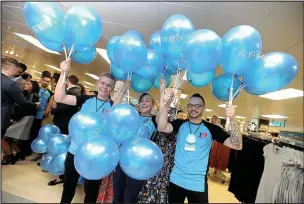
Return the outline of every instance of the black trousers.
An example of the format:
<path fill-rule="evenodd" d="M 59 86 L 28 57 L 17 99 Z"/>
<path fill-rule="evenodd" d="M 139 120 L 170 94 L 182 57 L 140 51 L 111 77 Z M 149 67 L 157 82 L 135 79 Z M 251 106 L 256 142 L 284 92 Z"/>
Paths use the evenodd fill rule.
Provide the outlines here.
<path fill-rule="evenodd" d="M 67 156 L 65 162 L 64 182 L 63 186 L 63 190 L 61 200 L 60 204 L 61 203 L 71 203 L 75 194 L 76 187 L 80 176 L 76 170 L 74 164 L 74 155 L 69 152 L 68 151 Z M 84 203 L 96 203 L 96 202 L 98 195 L 101 182 L 101 180 L 89 180 L 85 179 L 84 186 L 85 196 Z"/>
<path fill-rule="evenodd" d="M 170 182 L 169 185 L 169 190 L 168 194 L 169 198 L 169 203 L 184 203 L 186 196 L 188 200 L 188 203 L 208 203 L 208 187 L 205 183 L 205 192 L 199 192 L 188 190 L 174 184 L 175 183 Z"/>
<path fill-rule="evenodd" d="M 139 193 L 141 190 L 143 186 L 146 181 L 144 180 L 138 180 L 131 178 L 124 173 L 119 165 L 117 165 L 113 176 L 114 198 L 113 203 L 137 203 Z"/>

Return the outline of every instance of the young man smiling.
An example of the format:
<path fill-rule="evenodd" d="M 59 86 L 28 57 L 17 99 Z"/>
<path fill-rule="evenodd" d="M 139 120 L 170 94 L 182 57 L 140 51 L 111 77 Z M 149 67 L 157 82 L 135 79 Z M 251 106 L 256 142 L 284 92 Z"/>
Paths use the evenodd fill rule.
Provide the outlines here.
<path fill-rule="evenodd" d="M 209 155 L 213 139 L 231 148 L 240 150 L 242 147 L 242 137 L 237 124 L 234 120 L 235 112 L 235 107 L 231 105 L 227 105 L 225 111 L 227 117 L 229 117 L 231 129 L 230 135 L 217 126 L 202 120 L 202 116 L 205 106 L 205 99 L 199 94 L 195 94 L 190 97 L 188 105 L 187 104 L 189 120 L 176 120 L 171 123 L 168 122 L 168 110 L 173 98 L 173 92 L 168 91 L 164 98 L 165 103 L 161 106 L 158 121 L 158 131 L 167 133 L 176 132 L 177 134 L 176 152 L 175 153 L 174 166 L 170 176 L 169 193 L 169 203 L 184 203 L 185 198 L 187 197 L 189 203 L 208 203 L 207 170 Z"/>
<path fill-rule="evenodd" d="M 60 64 L 61 74 L 55 90 L 55 96 L 54 94 L 55 101 L 61 103 L 69 105 L 81 107 L 81 111 L 104 113 L 107 113 L 110 109 L 112 105 L 120 104 L 124 95 L 130 86 L 130 81 L 126 82 L 114 102 L 111 100 L 110 95 L 111 91 L 114 89 L 115 81 L 114 77 L 109 73 L 105 73 L 101 74 L 97 83 L 98 92 L 97 96 L 81 95 L 79 96 L 67 95 L 65 89 L 65 83 L 64 72 L 69 73 L 71 66 L 71 59 L 64 61 Z M 64 183 L 62 195 L 61 199 L 61 203 L 71 203 L 74 196 L 76 187 L 80 176 L 76 170 L 74 164 L 74 155 L 78 147 L 78 145 L 72 140 L 65 162 Z M 85 196 L 84 203 L 96 203 L 97 198 L 101 181 L 102 180 L 87 180 L 86 178 L 84 186 Z"/>

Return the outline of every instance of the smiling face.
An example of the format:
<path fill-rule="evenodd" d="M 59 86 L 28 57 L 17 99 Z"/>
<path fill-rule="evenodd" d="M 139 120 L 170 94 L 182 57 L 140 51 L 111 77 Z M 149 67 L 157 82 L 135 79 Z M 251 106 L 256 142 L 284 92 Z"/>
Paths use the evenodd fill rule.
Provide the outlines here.
<path fill-rule="evenodd" d="M 154 104 L 152 96 L 148 95 L 146 95 L 143 97 L 142 98 L 139 104 L 140 113 L 142 114 L 149 115 L 151 114 Z"/>
<path fill-rule="evenodd" d="M 202 99 L 198 97 L 191 97 L 187 106 L 188 108 L 188 112 L 189 118 L 201 118 L 203 113 L 204 107 L 204 103 Z"/>
<path fill-rule="evenodd" d="M 108 98 L 110 94 L 114 87 L 115 81 L 112 79 L 105 76 L 101 76 L 99 79 L 99 81 L 97 83 L 98 92 L 98 96 L 102 98 L 103 99 L 104 99 Z"/>

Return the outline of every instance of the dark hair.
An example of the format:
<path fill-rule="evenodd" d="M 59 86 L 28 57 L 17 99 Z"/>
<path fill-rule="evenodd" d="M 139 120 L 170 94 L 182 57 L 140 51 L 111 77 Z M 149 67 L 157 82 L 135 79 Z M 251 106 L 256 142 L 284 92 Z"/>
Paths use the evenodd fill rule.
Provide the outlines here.
<path fill-rule="evenodd" d="M 90 93 L 94 93 L 96 97 L 98 94 L 98 92 L 96 91 L 89 91 Z"/>
<path fill-rule="evenodd" d="M 25 73 L 20 76 L 25 80 L 29 78 L 30 76 L 30 74 L 29 73 Z"/>
<path fill-rule="evenodd" d="M 86 90 L 85 89 L 84 85 L 80 84 L 76 84 L 80 87 L 81 91 L 81 95 L 84 95 Z"/>
<path fill-rule="evenodd" d="M 1 59 L 1 67 L 2 69 L 5 68 L 10 65 L 15 65 L 13 66 L 19 67 L 19 62 L 16 60 L 10 57 L 4 56 L 2 54 Z"/>
<path fill-rule="evenodd" d="M 25 64 L 21 63 L 19 63 L 19 67 L 23 70 L 24 73 L 27 69 L 27 66 Z"/>
<path fill-rule="evenodd" d="M 60 75 L 61 74 L 55 73 L 53 75 L 53 79 L 54 77 L 56 84 L 58 82 Z"/>
<path fill-rule="evenodd" d="M 51 78 L 51 73 L 48 71 L 43 71 L 41 77 L 41 78 L 48 77 L 46 78 Z"/>
<path fill-rule="evenodd" d="M 37 81 L 31 81 L 33 80 L 29 81 L 32 83 L 32 91 L 30 92 L 37 93 L 38 95 L 39 89 L 39 85 Z"/>
<path fill-rule="evenodd" d="M 218 117 L 214 115 L 213 114 L 212 119 L 214 116 L 217 120 Z"/>
<path fill-rule="evenodd" d="M 140 95 L 138 103 L 139 102 L 140 103 L 143 98 L 143 97 L 147 96 L 147 95 L 152 97 L 152 102 L 154 105 L 154 98 L 148 93 L 144 93 Z"/>
<path fill-rule="evenodd" d="M 77 85 L 79 81 L 79 78 L 78 77 L 74 75 L 70 75 L 68 78 L 68 79 L 72 84 Z"/>
<path fill-rule="evenodd" d="M 196 97 L 201 99 L 203 101 L 203 105 L 205 108 L 205 101 L 203 97 L 198 93 L 194 93 L 196 94 L 193 94 L 190 98 Z"/>

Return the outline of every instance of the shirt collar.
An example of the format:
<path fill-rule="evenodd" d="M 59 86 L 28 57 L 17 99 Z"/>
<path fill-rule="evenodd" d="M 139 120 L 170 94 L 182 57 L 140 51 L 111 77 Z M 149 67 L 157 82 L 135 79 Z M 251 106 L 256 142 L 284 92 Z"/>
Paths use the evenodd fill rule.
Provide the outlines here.
<path fill-rule="evenodd" d="M 77 87 L 76 85 L 71 85 L 71 86 L 66 89 L 68 90 L 72 88 Z"/>

